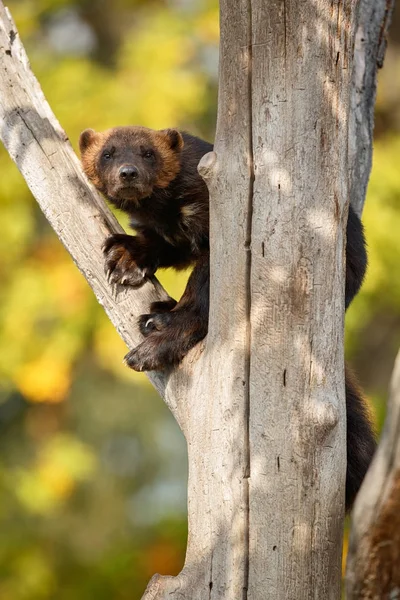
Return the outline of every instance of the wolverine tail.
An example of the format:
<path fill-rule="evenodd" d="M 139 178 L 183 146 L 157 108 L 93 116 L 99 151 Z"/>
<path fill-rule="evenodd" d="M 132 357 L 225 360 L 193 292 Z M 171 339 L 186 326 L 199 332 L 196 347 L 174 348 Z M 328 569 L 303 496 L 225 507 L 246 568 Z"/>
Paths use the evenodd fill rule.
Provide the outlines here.
<path fill-rule="evenodd" d="M 363 397 L 355 378 L 349 369 L 346 367 L 345 377 L 347 422 L 347 463 L 346 486 L 346 511 L 350 510 L 371 462 L 374 453 L 376 448 L 376 440 L 367 405 Z"/>

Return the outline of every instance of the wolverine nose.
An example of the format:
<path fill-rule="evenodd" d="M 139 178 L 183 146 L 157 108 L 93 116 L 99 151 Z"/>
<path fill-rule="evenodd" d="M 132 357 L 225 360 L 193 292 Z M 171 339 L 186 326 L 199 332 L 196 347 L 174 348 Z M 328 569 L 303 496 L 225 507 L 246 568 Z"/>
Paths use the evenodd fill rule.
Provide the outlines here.
<path fill-rule="evenodd" d="M 119 175 L 121 179 L 126 181 L 130 181 L 138 177 L 138 171 L 136 167 L 132 166 L 122 166 L 119 172 Z"/>

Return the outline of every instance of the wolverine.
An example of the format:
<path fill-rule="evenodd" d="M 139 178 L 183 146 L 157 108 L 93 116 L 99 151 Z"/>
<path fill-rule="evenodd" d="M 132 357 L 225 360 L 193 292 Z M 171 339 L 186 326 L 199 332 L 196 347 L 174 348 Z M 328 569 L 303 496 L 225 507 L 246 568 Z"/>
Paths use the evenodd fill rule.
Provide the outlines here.
<path fill-rule="evenodd" d="M 100 133 L 88 128 L 80 135 L 80 148 L 83 167 L 86 174 L 100 192 L 116 207 L 129 214 L 131 227 L 136 231 L 136 235 L 114 234 L 107 239 L 104 246 L 105 266 L 110 281 L 117 284 L 139 287 L 160 268 L 184 269 L 193 266 L 184 294 L 178 303 L 172 299 L 151 304 L 150 313 L 140 316 L 139 325 L 144 341 L 126 355 L 126 363 L 136 371 L 163 370 L 179 363 L 191 348 L 206 336 L 208 327 L 209 297 L 209 192 L 197 169 L 200 159 L 214 148 L 211 144 L 187 133 L 172 129 L 157 131 L 138 126 L 115 127 Z M 375 447 L 375 442 L 365 403 L 355 382 L 346 369 L 347 449 L 346 508 L 350 509 L 371 460 Z M 350 205 L 347 227 L 345 303 L 347 308 L 358 291 L 364 278 L 367 262 L 366 249 L 362 223 Z"/>

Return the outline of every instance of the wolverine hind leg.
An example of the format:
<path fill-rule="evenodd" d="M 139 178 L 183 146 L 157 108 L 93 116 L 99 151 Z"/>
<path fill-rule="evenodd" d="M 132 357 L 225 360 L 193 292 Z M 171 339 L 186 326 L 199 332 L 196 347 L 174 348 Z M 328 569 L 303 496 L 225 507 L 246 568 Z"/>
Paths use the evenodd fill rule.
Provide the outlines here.
<path fill-rule="evenodd" d="M 206 336 L 208 327 L 209 293 L 209 259 L 208 254 L 199 259 L 190 277 L 184 293 L 180 301 L 170 311 L 164 312 L 159 311 L 141 316 L 139 320 L 139 328 L 146 339 L 142 343 L 126 355 L 125 362 L 132 368 L 139 371 L 154 370 L 162 370 L 180 362 L 188 352 L 192 348 Z M 152 308 L 157 308 L 153 304 Z"/>
<path fill-rule="evenodd" d="M 150 307 L 150 313 L 163 313 L 168 312 L 175 308 L 176 304 L 177 306 L 177 301 L 171 298 L 169 300 L 163 301 L 157 301 L 152 303 Z"/>

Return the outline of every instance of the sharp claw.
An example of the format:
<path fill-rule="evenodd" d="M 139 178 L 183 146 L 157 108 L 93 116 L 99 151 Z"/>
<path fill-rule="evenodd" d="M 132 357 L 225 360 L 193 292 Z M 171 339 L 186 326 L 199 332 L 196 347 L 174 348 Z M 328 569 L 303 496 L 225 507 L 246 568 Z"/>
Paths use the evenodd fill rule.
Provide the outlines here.
<path fill-rule="evenodd" d="M 106 265 L 104 269 L 107 281 L 109 284 L 118 283 L 122 285 L 130 285 L 133 287 L 140 287 L 147 276 L 145 270 L 141 269 L 137 269 L 136 272 L 128 272 L 124 275 L 115 267 L 111 267 Z"/>

